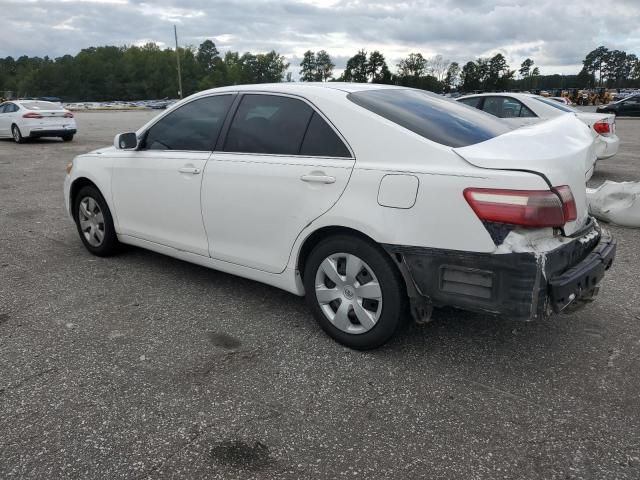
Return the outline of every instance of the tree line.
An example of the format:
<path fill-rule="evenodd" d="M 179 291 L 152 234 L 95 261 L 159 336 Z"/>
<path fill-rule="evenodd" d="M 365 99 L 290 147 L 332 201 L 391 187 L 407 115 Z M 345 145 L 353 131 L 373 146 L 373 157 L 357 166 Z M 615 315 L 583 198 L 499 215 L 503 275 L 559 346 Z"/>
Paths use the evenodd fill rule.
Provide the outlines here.
<path fill-rule="evenodd" d="M 428 58 L 417 52 L 411 53 L 390 68 L 382 52 L 360 50 L 348 60 L 341 75 L 335 76 L 335 63 L 325 50 L 305 52 L 299 66 L 300 81 L 335 81 L 368 82 L 401 85 L 433 91 L 439 93 L 453 91 L 470 92 L 474 91 L 527 90 L 560 88 L 625 87 L 640 87 L 640 63 L 636 55 L 600 46 L 587 54 L 581 71 L 575 75 L 542 75 L 532 59 L 527 58 L 518 69 L 512 69 L 503 55 L 499 53 L 489 58 L 479 58 L 461 65 L 438 55 Z M 55 59 L 23 56 L 0 58 L 0 96 L 8 90 L 15 96 L 56 96 L 68 101 L 96 101 L 174 98 L 178 96 L 178 83 L 176 71 L 176 51 L 150 43 L 142 46 L 109 46 L 85 48 L 75 56 L 67 55 Z M 228 85 L 292 81 L 290 66 L 284 56 L 275 51 L 257 54 L 228 51 L 222 55 L 211 40 L 206 40 L 197 47 L 179 48 L 183 83 L 183 96 L 208 88 Z"/>

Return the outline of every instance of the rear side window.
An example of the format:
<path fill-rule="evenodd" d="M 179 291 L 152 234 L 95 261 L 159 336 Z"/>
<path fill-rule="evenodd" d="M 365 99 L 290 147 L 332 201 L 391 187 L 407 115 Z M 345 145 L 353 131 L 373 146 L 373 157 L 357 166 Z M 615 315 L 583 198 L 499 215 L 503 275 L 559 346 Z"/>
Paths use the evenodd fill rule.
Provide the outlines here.
<path fill-rule="evenodd" d="M 351 154 L 342 141 L 329 125 L 317 113 L 313 113 L 303 141 L 300 153 L 301 155 L 312 156 L 341 157 L 351 157 Z"/>
<path fill-rule="evenodd" d="M 510 128 L 497 119 L 458 103 L 424 91 L 409 89 L 379 89 L 350 93 L 347 98 L 364 108 L 373 112 L 423 137 L 440 144 L 452 147 L 462 147 L 485 141 L 507 132 Z"/>
<path fill-rule="evenodd" d="M 190 102 L 178 108 L 161 119 L 148 130 L 143 148 L 153 150 L 213 151 L 224 120 L 233 99 L 233 95 L 218 95 L 198 99 Z"/>
<path fill-rule="evenodd" d="M 471 98 L 467 98 L 458 100 L 460 102 L 475 108 L 479 108 L 482 98 L 483 97 L 475 97 Z"/>
<path fill-rule="evenodd" d="M 288 97 L 272 95 L 249 94 L 243 97 L 230 127 L 224 147 L 224 151 L 231 152 L 266 154 L 295 155 L 299 154 L 305 133 L 313 112 L 312 108 L 303 101 Z"/>
<path fill-rule="evenodd" d="M 543 97 L 533 96 L 535 97 L 530 97 L 532 98 L 539 102 L 540 102 L 564 112 L 575 112 L 578 111 L 566 105 L 553 100 L 549 100 Z"/>
<path fill-rule="evenodd" d="M 29 110 L 51 110 L 58 111 L 63 110 L 62 105 L 50 102 L 42 101 L 35 101 L 31 102 L 22 102 L 23 107 Z"/>

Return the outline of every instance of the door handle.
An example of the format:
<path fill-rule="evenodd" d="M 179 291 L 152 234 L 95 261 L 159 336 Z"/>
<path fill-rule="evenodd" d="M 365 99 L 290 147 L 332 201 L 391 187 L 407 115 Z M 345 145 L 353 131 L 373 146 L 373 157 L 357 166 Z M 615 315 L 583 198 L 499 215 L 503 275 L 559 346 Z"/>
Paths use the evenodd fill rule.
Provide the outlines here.
<path fill-rule="evenodd" d="M 199 168 L 191 167 L 183 167 L 178 170 L 181 173 L 188 173 L 196 175 L 200 173 L 200 169 Z"/>
<path fill-rule="evenodd" d="M 304 175 L 299 178 L 304 182 L 313 183 L 333 184 L 336 180 L 335 177 L 324 175 L 309 174 L 311 175 Z"/>

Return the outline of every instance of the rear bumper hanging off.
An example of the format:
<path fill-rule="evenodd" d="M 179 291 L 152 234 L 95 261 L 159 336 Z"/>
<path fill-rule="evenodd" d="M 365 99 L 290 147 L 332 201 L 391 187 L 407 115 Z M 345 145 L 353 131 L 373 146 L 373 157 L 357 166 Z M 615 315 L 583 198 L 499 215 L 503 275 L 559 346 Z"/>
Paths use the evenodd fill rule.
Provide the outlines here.
<path fill-rule="evenodd" d="M 523 320 L 533 320 L 570 308 L 577 307 L 593 299 L 604 276 L 614 259 L 616 251 L 616 242 L 609 233 L 592 222 L 591 227 L 570 242 L 548 252 L 481 253 L 392 245 L 383 245 L 398 265 L 404 276 L 412 302 L 428 302 L 436 306 L 450 306 Z"/>

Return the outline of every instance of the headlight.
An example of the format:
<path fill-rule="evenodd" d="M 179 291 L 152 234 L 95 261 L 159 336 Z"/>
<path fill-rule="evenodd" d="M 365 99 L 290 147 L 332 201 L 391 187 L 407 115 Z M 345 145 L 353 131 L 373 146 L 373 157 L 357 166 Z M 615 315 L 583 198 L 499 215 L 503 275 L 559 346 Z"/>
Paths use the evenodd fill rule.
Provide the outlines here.
<path fill-rule="evenodd" d="M 67 164 L 66 169 L 67 174 L 70 174 L 72 170 L 73 166 L 73 160 Z"/>

